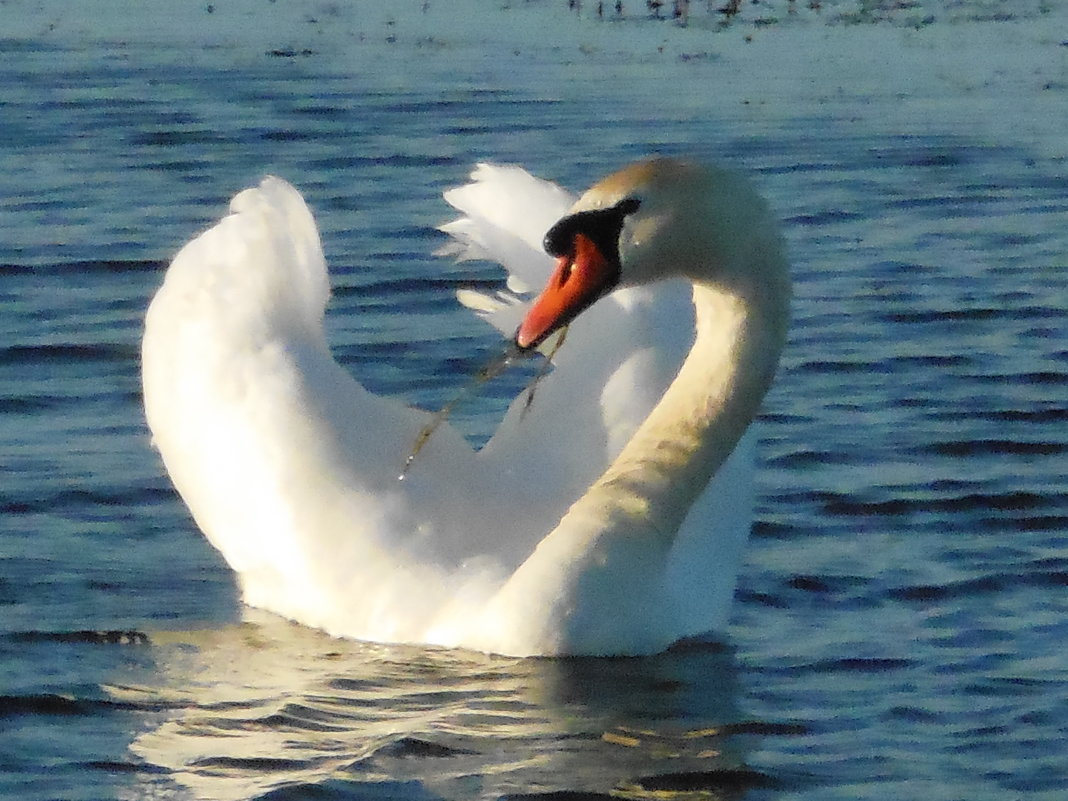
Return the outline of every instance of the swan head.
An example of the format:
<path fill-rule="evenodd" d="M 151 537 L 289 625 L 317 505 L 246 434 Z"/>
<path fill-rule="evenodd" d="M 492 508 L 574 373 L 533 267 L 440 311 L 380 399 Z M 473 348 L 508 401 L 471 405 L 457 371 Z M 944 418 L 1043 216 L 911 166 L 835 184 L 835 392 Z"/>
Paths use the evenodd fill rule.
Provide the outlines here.
<path fill-rule="evenodd" d="M 547 252 L 558 260 L 548 284 L 532 305 L 516 333 L 515 344 L 522 350 L 531 350 L 615 288 L 641 285 L 671 278 L 685 278 L 696 283 L 715 284 L 736 292 L 768 294 L 768 287 L 788 296 L 788 278 L 776 223 L 760 196 L 744 177 L 731 171 L 676 159 L 660 158 L 634 163 L 604 178 L 585 192 L 566 215 L 549 229 L 543 242 Z"/>

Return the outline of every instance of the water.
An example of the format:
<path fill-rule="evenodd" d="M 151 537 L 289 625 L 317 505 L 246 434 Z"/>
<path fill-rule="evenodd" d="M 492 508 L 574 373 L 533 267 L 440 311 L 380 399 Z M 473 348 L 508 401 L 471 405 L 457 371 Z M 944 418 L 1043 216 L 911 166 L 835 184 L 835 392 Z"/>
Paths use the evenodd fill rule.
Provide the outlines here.
<path fill-rule="evenodd" d="M 370 5 L 285 8 L 245 0 L 193 15 L 149 5 L 137 13 L 103 2 L 98 21 L 43 4 L 22 8 L 0 50 L 0 559 L 0 795 L 13 798 L 438 798 L 555 797 L 1056 799 L 1068 789 L 1068 621 L 1068 320 L 1067 50 L 1061 10 L 1007 3 L 824 3 L 820 12 L 769 1 L 723 29 L 695 12 L 690 26 L 569 14 L 563 4 L 532 3 L 453 20 L 440 6 L 396 18 Z M 516 162 L 574 188 L 651 150 L 719 159 L 751 173 L 784 219 L 797 279 L 795 323 L 780 379 L 765 404 L 759 515 L 726 641 L 693 644 L 653 659 L 511 660 L 466 653 L 337 641 L 240 607 L 229 571 L 196 531 L 150 448 L 139 401 L 138 348 L 142 313 L 172 252 L 219 214 L 231 193 L 273 170 L 299 184 L 317 212 L 336 287 L 327 323 L 339 358 L 372 388 L 433 407 L 449 399 L 500 342 L 451 299 L 455 287 L 499 281 L 491 265 L 444 263 L 432 256 L 447 211 L 439 196 L 479 159 Z M 473 440 L 484 437 L 523 376 L 501 378 L 456 413 Z"/>

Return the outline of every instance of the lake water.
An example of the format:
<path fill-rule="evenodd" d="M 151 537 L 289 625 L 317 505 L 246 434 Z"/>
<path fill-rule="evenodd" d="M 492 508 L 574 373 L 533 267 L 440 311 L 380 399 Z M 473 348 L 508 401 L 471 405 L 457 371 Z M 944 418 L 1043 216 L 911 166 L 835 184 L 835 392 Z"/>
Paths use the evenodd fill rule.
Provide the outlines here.
<path fill-rule="evenodd" d="M 751 3 L 728 26 L 694 2 L 688 27 L 640 18 L 634 0 L 624 20 L 555 2 L 427 4 L 289 4 L 236 0 L 197 7 L 101 0 L 94 15 L 51 2 L 6 2 L 0 13 L 0 221 L 0 796 L 13 798 L 410 799 L 455 798 L 1062 799 L 1068 789 L 1068 447 L 1068 15 L 1053 2 Z M 138 353 L 142 314 L 171 254 L 222 212 L 228 196 L 273 171 L 298 184 L 317 213 L 336 288 L 327 321 L 338 356 L 371 388 L 434 407 L 449 398 L 500 340 L 453 301 L 454 288 L 500 280 L 492 265 L 446 263 L 432 255 L 449 212 L 439 195 L 483 159 L 516 163 L 577 190 L 616 166 L 656 151 L 722 161 L 751 173 L 784 221 L 796 278 L 795 322 L 781 373 L 763 413 L 759 511 L 727 636 L 645 659 L 514 660 L 471 653 L 344 642 L 241 608 L 230 572 L 198 533 L 152 452 L 139 401 Z M 522 378 L 513 376 L 458 411 L 472 439 L 484 437 Z"/>

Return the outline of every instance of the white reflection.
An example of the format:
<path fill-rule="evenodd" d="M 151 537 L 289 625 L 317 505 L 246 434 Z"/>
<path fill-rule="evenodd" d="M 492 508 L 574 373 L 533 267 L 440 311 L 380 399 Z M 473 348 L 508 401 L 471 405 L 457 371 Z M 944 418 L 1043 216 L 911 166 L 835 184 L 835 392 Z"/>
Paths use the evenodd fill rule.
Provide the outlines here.
<path fill-rule="evenodd" d="M 286 785 L 363 782 L 393 797 L 495 798 L 504 793 L 561 790 L 609 792 L 651 775 L 714 771 L 742 764 L 737 739 L 722 736 L 715 728 L 738 721 L 733 661 L 726 650 L 705 643 L 657 657 L 636 659 L 519 659 L 492 657 L 472 652 L 345 642 L 250 609 L 246 623 L 210 631 L 152 634 L 160 681 L 155 687 L 109 686 L 114 697 L 158 709 L 158 724 L 135 740 L 130 749 L 149 764 L 164 769 L 174 796 L 223 800 L 253 798 Z M 135 788 L 138 798 L 167 791 L 159 777 L 146 772 L 147 787 Z M 632 785 L 627 794 L 643 797 Z"/>

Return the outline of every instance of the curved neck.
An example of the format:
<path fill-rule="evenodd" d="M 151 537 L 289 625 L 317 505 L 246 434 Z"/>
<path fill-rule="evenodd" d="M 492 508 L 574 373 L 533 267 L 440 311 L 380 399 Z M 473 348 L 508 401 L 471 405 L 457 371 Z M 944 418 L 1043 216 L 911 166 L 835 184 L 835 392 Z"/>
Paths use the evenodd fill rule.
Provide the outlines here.
<path fill-rule="evenodd" d="M 757 412 L 761 401 L 771 382 L 785 340 L 789 292 L 778 287 L 764 287 L 762 291 L 739 292 L 695 282 L 693 291 L 696 325 L 695 343 L 672 384 L 617 458 L 571 511 L 577 514 L 585 504 L 595 504 L 612 522 L 612 530 L 653 535 L 669 548 L 688 511 L 710 479 L 729 456 Z"/>

